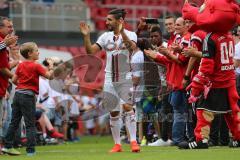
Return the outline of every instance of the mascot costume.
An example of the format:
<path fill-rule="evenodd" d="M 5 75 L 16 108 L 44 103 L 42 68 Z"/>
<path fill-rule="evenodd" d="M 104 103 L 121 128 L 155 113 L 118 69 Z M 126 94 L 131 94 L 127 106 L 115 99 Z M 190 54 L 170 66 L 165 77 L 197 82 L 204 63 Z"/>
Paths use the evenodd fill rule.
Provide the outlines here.
<path fill-rule="evenodd" d="M 210 130 L 210 126 L 215 114 L 224 114 L 225 119 L 230 130 L 233 136 L 233 140 L 230 144 L 230 147 L 240 147 L 240 110 L 237 104 L 239 97 L 236 88 L 236 82 L 233 62 L 234 50 L 234 42 L 229 32 L 235 25 L 240 23 L 239 7 L 234 0 L 206 0 L 200 8 L 194 7 L 189 4 L 187 0 L 186 0 L 182 10 L 183 18 L 188 19 L 196 23 L 199 28 L 207 32 L 207 36 L 205 38 L 203 43 L 202 56 L 198 74 L 196 74 L 188 88 L 192 91 L 189 100 L 190 103 L 196 103 L 197 107 L 197 124 L 194 132 L 196 140 L 192 142 L 183 142 L 179 144 L 179 148 L 184 149 L 203 149 L 208 148 L 208 142 Z"/>

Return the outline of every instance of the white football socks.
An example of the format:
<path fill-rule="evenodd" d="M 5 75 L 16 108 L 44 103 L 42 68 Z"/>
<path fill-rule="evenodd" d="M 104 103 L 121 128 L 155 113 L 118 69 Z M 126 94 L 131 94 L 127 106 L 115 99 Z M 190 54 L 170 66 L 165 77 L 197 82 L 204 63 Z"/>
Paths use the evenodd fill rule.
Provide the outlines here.
<path fill-rule="evenodd" d="M 110 125 L 112 134 L 115 144 L 121 144 L 120 135 L 121 123 L 120 116 L 116 116 L 118 117 L 110 117 Z"/>
<path fill-rule="evenodd" d="M 132 110 L 128 112 L 124 112 L 126 113 L 125 120 L 126 128 L 128 129 L 130 136 L 130 142 L 135 141 L 136 141 L 136 118 L 135 114 L 133 110 Z"/>

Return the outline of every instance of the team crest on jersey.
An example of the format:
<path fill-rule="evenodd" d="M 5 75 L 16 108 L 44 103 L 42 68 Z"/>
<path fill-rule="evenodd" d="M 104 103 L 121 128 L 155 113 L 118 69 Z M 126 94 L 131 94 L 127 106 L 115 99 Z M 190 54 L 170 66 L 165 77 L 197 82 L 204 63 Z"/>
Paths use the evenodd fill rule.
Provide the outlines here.
<path fill-rule="evenodd" d="M 118 44 L 115 42 L 108 40 L 108 41 L 105 48 L 106 51 L 123 50 L 126 50 L 127 49 L 125 45 L 121 39 L 121 42 Z"/>

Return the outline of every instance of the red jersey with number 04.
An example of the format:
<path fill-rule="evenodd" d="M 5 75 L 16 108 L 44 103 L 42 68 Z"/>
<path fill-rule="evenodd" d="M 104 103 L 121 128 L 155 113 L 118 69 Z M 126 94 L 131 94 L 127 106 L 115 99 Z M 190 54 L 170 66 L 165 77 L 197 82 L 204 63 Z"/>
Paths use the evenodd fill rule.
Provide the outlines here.
<path fill-rule="evenodd" d="M 202 58 L 199 71 L 203 73 L 204 75 L 209 77 L 211 82 L 212 82 L 212 88 L 226 88 L 235 85 L 235 77 L 233 60 L 234 52 L 234 42 L 232 36 L 229 34 L 213 33 L 209 33 L 206 37 L 204 41 L 203 48 L 203 58 Z"/>

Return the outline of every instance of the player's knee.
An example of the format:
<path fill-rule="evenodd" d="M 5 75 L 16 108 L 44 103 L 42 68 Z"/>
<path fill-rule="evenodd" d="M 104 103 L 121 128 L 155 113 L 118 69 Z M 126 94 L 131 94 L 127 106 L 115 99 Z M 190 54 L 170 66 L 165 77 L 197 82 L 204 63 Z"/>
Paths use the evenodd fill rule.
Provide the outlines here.
<path fill-rule="evenodd" d="M 123 104 L 123 110 L 126 112 L 131 111 L 133 108 L 133 106 L 129 104 Z"/>
<path fill-rule="evenodd" d="M 111 117 L 115 117 L 119 116 L 120 112 L 118 111 L 113 111 L 111 112 L 110 113 Z"/>

